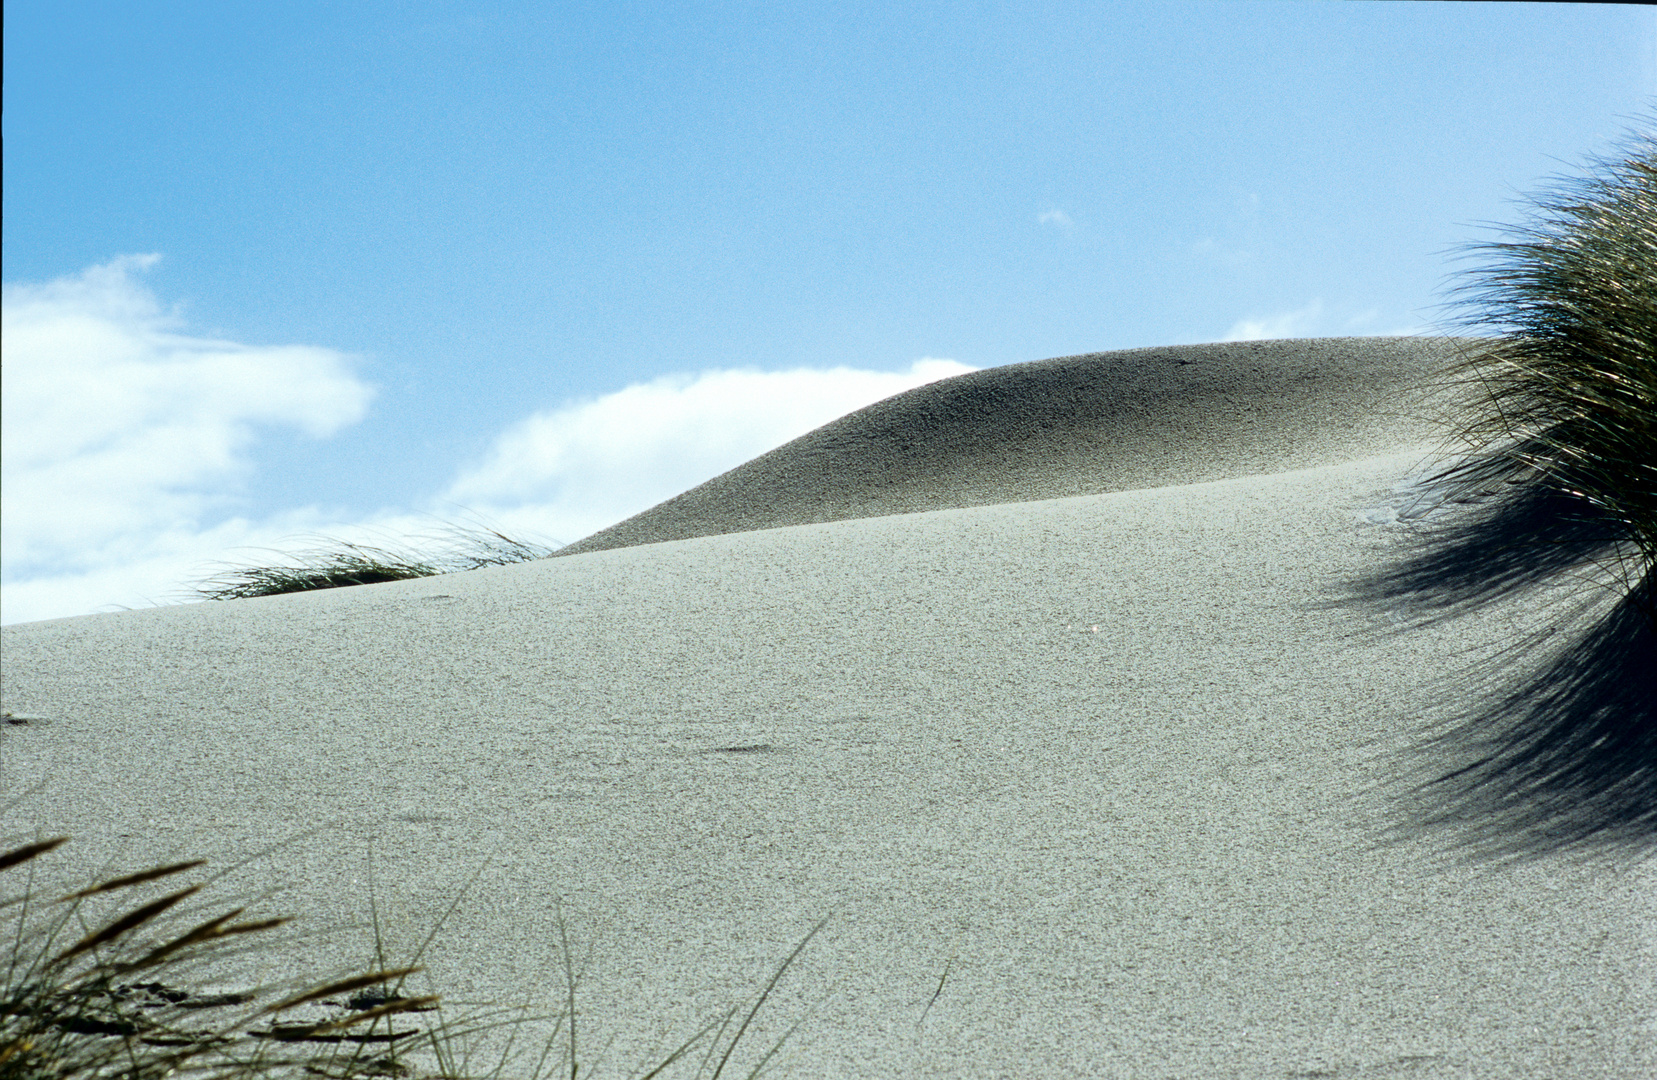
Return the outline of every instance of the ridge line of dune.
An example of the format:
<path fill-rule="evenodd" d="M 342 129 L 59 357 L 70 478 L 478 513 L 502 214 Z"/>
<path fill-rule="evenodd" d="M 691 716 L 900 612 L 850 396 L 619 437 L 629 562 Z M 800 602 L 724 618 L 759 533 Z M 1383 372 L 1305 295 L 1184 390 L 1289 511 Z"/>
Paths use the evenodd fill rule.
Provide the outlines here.
<path fill-rule="evenodd" d="M 1157 347 L 1067 356 L 980 370 L 917 387 L 840 418 L 656 506 L 558 550 L 560 556 L 659 542 L 840 520 L 1180 485 L 1341 463 L 1424 443 L 1439 434 L 1421 408 L 1421 389 L 1454 357 L 1460 338 L 1397 337 L 1301 339 Z"/>

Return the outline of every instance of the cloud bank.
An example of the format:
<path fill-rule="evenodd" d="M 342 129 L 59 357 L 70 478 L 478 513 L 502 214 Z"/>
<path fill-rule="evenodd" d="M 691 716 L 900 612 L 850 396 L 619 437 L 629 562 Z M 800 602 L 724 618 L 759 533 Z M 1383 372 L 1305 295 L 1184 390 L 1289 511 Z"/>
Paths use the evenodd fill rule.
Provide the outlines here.
<path fill-rule="evenodd" d="M 1322 315 L 1322 300 L 1314 300 L 1303 308 L 1262 318 L 1238 320 L 1221 340 L 1228 342 L 1279 339 L 1309 336 L 1318 323 Z"/>
<path fill-rule="evenodd" d="M 261 347 L 189 336 L 134 277 L 158 261 L 152 256 L 128 256 L 43 285 L 6 285 L 3 291 L 0 439 L 0 551 L 3 555 L 4 619 L 13 621 L 12 603 L 34 593 L 20 617 L 39 617 L 39 590 L 12 591 L 34 579 L 89 577 L 104 580 L 117 564 L 139 567 L 201 550 L 210 519 L 226 517 L 251 466 L 248 453 L 263 428 L 293 428 L 323 438 L 363 417 L 374 390 L 353 375 L 351 358 L 334 350 L 304 346 Z M 58 605 L 82 609 L 88 594 Z"/>
<path fill-rule="evenodd" d="M 259 438 L 287 428 L 321 440 L 364 417 L 373 395 L 344 353 L 312 346 L 253 346 L 192 336 L 136 278 L 157 261 L 155 256 L 128 256 L 43 285 L 7 285 L 4 290 L 3 534 L 0 538 L 0 621 L 11 623 L 149 605 L 178 597 L 186 586 L 227 565 L 270 565 L 277 552 L 315 549 L 320 536 L 420 552 L 446 521 L 486 525 L 527 540 L 569 542 L 615 523 L 849 412 L 927 382 L 975 370 L 949 360 L 923 359 L 897 374 L 844 367 L 767 372 L 744 368 L 674 375 L 534 413 L 504 429 L 480 460 L 456 463 L 455 478 L 420 507 L 385 507 L 359 520 L 343 521 L 314 507 L 249 506 L 244 492 Z"/>

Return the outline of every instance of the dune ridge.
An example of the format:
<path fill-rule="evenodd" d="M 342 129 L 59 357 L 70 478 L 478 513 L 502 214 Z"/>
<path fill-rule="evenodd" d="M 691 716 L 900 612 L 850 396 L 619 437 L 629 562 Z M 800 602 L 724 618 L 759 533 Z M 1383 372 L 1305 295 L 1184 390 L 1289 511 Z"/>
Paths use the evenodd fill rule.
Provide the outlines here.
<path fill-rule="evenodd" d="M 1455 354 L 1463 339 L 1402 337 L 1280 340 L 1150 348 L 1068 356 L 991 368 L 918 387 L 834 421 L 633 517 L 559 549 L 557 555 L 794 525 L 1197 483 L 1357 460 L 1432 440 L 1442 434 L 1429 412 L 1427 385 Z"/>

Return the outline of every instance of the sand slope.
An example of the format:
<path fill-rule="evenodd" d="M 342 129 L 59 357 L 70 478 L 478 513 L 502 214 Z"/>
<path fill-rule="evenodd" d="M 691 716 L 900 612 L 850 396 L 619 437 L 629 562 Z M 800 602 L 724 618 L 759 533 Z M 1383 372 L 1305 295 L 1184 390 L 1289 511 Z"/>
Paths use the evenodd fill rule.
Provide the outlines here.
<path fill-rule="evenodd" d="M 172 852 L 228 858 L 321 826 L 323 830 L 236 879 L 288 887 L 277 905 L 325 924 L 365 918 L 370 871 L 395 944 L 415 945 L 458 889 L 481 871 L 429 958 L 433 987 L 453 999 L 557 997 L 558 910 L 577 941 L 587 1063 L 621 1076 L 760 986 L 803 935 L 827 917 L 732 1062 L 745 1067 L 798 1019 L 777 1075 L 853 1077 L 1636 1077 L 1657 1074 L 1657 874 L 1650 865 L 1545 858 L 1521 865 L 1446 866 L 1433 842 L 1381 848 L 1389 752 L 1414 743 L 1437 691 L 1551 612 L 1537 601 L 1489 605 L 1447 625 L 1377 636 L 1385 614 L 1337 603 L 1344 581 L 1397 557 L 1404 532 L 1392 522 L 1426 430 L 1383 414 L 1364 386 L 1399 387 L 1437 362 L 1425 346 L 1347 340 L 1187 349 L 1125 354 L 1135 378 L 1182 379 L 1206 357 L 1249 358 L 1139 411 L 1110 388 L 1111 363 L 1078 358 L 968 376 L 871 407 L 610 531 L 570 557 L 385 586 L 105 615 L 4 628 L 4 707 L 45 719 L 0 733 L 0 781 L 9 795 L 42 784 L 7 810 L 6 829 L 73 833 L 79 859 L 132 866 Z M 1114 469 L 1103 494 L 1061 490 L 1081 460 Z M 359 938 L 307 945 L 311 959 L 365 962 Z M 980 432 L 977 456 L 946 454 L 925 432 Z M 895 431 L 882 472 L 835 446 L 866 446 Z M 1056 487 L 1020 489 L 1005 461 Z M 922 462 L 937 467 L 941 494 L 926 495 Z M 1031 452 L 995 454 L 993 431 Z M 723 517 L 708 490 L 732 492 Z"/>
<path fill-rule="evenodd" d="M 1442 433 L 1429 420 L 1422 377 L 1444 365 L 1462 339 L 1356 338 L 1244 342 L 1095 353 L 992 368 L 922 386 L 846 416 L 625 521 L 559 550 L 563 554 L 801 524 L 1168 486 L 1284 471 L 1363 458 L 1432 439 Z"/>

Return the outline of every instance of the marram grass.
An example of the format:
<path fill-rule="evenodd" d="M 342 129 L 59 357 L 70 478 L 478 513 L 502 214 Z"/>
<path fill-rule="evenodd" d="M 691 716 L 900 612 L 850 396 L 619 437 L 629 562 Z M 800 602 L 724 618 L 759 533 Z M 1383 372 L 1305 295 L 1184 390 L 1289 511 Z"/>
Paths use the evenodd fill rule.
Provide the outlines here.
<path fill-rule="evenodd" d="M 509 537 L 488 528 L 468 529 L 450 525 L 435 554 L 417 554 L 322 538 L 322 547 L 290 554 L 286 563 L 227 570 L 192 587 L 193 599 L 230 600 L 398 581 L 534 560 L 551 555 L 556 548 Z"/>
<path fill-rule="evenodd" d="M 268 933 L 291 920 L 251 916 L 243 905 L 206 909 L 191 905 L 205 884 L 178 884 L 205 861 L 174 863 L 112 878 L 44 901 L 33 890 L 34 863 L 67 842 L 60 836 L 0 850 L 0 907 L 9 953 L 0 963 L 0 1080 L 158 1080 L 199 1077 L 208 1080 L 352 1080 L 391 1077 L 425 1080 L 562 1077 L 572 1080 L 598 1074 L 577 1057 L 576 985 L 563 919 L 559 921 L 566 979 L 561 1011 L 552 1017 L 504 1008 L 451 1021 L 443 1016 L 439 995 L 404 995 L 404 982 L 421 967 L 388 964 L 376 930 L 374 966 L 314 983 L 225 991 L 216 977 L 206 989 L 196 983 L 216 962 L 275 945 Z M 695 1064 L 695 1071 L 672 1073 L 716 1080 L 733 1066 L 733 1053 L 778 982 L 823 924 L 819 923 L 794 949 L 746 1011 L 736 1006 L 692 1035 L 640 1077 L 665 1080 L 673 1066 Z M 555 1032 L 527 1068 L 514 1056 L 511 1036 L 497 1057 L 478 1052 L 480 1039 L 505 1028 L 551 1019 Z M 792 1028 L 742 1076 L 759 1077 L 793 1032 Z M 494 1057 L 486 1071 L 471 1064 L 478 1057 Z"/>
<path fill-rule="evenodd" d="M 1657 136 L 1637 136 L 1624 160 L 1597 162 L 1591 172 L 1533 200 L 1530 222 L 1513 228 L 1507 241 L 1475 245 L 1469 254 L 1485 258 L 1457 291 L 1461 330 L 1497 334 L 1470 347 L 1451 373 L 1457 384 L 1475 391 L 1456 425 L 1455 436 L 1469 453 L 1435 478 L 1455 496 L 1471 502 L 1513 484 L 1536 485 L 1559 497 L 1581 522 L 1598 522 L 1602 538 L 1617 546 L 1613 561 L 1619 584 L 1657 622 L 1647 596 L 1657 564 Z"/>
<path fill-rule="evenodd" d="M 1449 464 L 1426 482 L 1431 495 L 1460 509 L 1422 531 L 1406 557 L 1357 581 L 1359 596 L 1395 615 L 1402 601 L 1419 626 L 1504 600 L 1527 604 L 1543 617 L 1494 656 L 1432 691 L 1449 716 L 1395 771 L 1412 783 L 1403 840 L 1448 827 L 1467 855 L 1527 858 L 1570 851 L 1642 858 L 1657 850 L 1657 136 L 1635 136 L 1624 155 L 1604 161 L 1532 200 L 1530 217 L 1499 242 L 1474 245 L 1469 253 L 1480 261 L 1454 296 L 1460 330 L 1477 332 L 1439 386 L 1453 394 Z"/>

